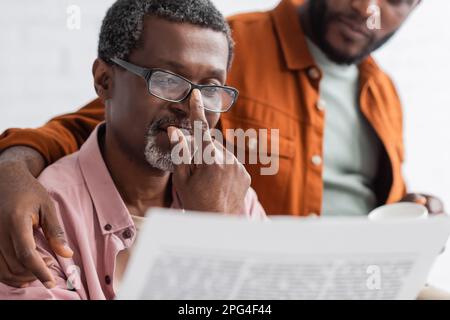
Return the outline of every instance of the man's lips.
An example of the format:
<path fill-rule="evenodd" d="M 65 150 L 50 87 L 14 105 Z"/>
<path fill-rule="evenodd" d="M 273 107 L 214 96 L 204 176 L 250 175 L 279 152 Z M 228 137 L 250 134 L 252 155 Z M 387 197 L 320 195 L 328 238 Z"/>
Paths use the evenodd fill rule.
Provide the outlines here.
<path fill-rule="evenodd" d="M 354 22 L 354 21 L 344 17 L 338 17 L 340 18 L 336 20 L 344 27 L 345 32 L 350 35 L 354 38 L 362 38 L 366 39 L 370 38 L 370 34 L 366 28 L 366 26 L 359 23 Z"/>

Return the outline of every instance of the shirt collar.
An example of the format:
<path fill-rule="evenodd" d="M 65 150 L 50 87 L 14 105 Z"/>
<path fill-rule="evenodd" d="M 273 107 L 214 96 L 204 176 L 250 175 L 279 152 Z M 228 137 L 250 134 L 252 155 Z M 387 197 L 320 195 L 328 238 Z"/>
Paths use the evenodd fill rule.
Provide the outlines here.
<path fill-rule="evenodd" d="M 100 123 L 95 129 L 80 149 L 79 158 L 80 167 L 95 209 L 103 234 L 113 233 L 129 227 L 133 225 L 129 212 L 118 191 L 110 175 L 102 156 L 98 140 L 100 131 L 104 129 L 104 123 Z"/>
<path fill-rule="evenodd" d="M 372 79 L 376 79 L 383 73 L 382 71 L 376 62 L 373 58 L 373 57 L 370 56 L 362 62 L 359 66 L 360 76 L 360 80 L 361 84 L 364 84 L 368 82 Z"/>
<path fill-rule="evenodd" d="M 308 49 L 304 32 L 299 19 L 298 6 L 305 2 L 302 0 L 283 0 L 272 12 L 272 18 L 274 22 L 276 32 L 278 36 L 287 67 L 292 70 L 301 70 L 315 65 L 315 62 Z"/>

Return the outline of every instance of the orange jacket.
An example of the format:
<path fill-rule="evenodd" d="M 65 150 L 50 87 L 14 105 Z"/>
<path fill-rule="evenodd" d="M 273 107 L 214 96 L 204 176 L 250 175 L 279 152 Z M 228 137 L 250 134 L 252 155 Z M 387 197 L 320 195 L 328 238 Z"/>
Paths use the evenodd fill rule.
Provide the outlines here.
<path fill-rule="evenodd" d="M 246 165 L 252 177 L 252 184 L 268 214 L 308 215 L 312 213 L 320 214 L 323 190 L 322 165 L 312 159 L 323 155 L 324 123 L 324 114 L 319 105 L 319 84 L 321 73 L 308 50 L 295 5 L 302 0 L 284 0 L 272 11 L 237 15 L 229 19 L 236 45 L 236 55 L 229 79 L 229 84 L 239 89 L 240 95 L 238 102 L 229 113 L 223 114 L 220 125 L 224 129 L 241 128 L 245 130 L 251 128 L 257 129 L 270 128 L 279 129 L 279 173 L 273 176 L 260 176 L 260 165 Z M 378 135 L 384 147 L 375 189 L 380 204 L 398 201 L 406 193 L 401 171 L 403 158 L 402 119 L 401 105 L 393 84 L 387 75 L 381 71 L 371 57 L 360 65 L 360 102 L 361 110 Z M 75 113 L 56 117 L 40 129 L 9 129 L 0 138 L 0 150 L 15 145 L 26 145 L 40 151 L 49 164 L 61 157 L 76 151 L 99 122 L 104 120 L 104 105 L 97 99 Z M 249 144 L 247 150 L 255 150 L 254 144 Z"/>

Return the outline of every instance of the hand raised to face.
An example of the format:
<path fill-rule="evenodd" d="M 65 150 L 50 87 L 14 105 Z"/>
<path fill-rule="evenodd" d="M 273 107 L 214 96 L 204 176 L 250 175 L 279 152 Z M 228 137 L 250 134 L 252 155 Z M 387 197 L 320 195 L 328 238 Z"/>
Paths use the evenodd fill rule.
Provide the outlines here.
<path fill-rule="evenodd" d="M 179 154 L 182 161 L 174 161 L 173 184 L 183 205 L 184 209 L 200 211 L 230 213 L 240 213 L 244 207 L 244 199 L 250 186 L 251 178 L 242 164 L 225 148 L 211 137 L 210 130 L 205 114 L 201 95 L 198 90 L 194 90 L 190 99 L 190 120 L 193 128 L 201 128 L 202 136 L 201 142 L 186 136 L 182 131 L 174 127 L 167 128 L 173 151 L 176 147 L 181 153 L 172 152 L 172 158 Z M 205 156 L 213 157 L 211 162 Z M 199 156 L 204 158 L 197 161 Z"/>

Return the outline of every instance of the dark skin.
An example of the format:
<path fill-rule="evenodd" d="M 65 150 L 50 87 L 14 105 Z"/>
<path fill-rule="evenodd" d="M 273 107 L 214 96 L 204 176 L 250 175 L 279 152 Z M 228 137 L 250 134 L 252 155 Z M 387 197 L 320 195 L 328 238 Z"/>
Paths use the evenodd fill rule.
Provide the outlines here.
<path fill-rule="evenodd" d="M 369 0 L 342 0 L 338 1 L 328 0 L 318 0 L 314 2 L 308 1 L 299 8 L 302 26 L 307 36 L 314 42 L 333 60 L 339 63 L 356 63 L 365 58 L 389 39 L 401 26 L 421 1 L 422 0 L 380 0 L 374 2 L 379 6 L 381 22 L 380 29 L 374 28 L 369 29 L 367 23 L 373 13 L 368 9 L 373 1 Z"/>
<path fill-rule="evenodd" d="M 54 252 L 62 257 L 70 257 L 72 252 L 67 246 L 61 227 L 58 223 L 48 194 L 35 178 L 45 168 L 45 162 L 39 153 L 27 147 L 13 147 L 3 152 L 0 156 L 0 216 L 0 281 L 13 286 L 19 286 L 36 278 L 45 283 L 53 279 L 44 262 L 36 251 L 31 227 L 42 227 Z M 416 0 L 378 0 L 383 20 L 381 30 L 370 31 L 371 37 L 367 38 L 353 32 L 342 24 L 325 33 L 325 37 L 332 46 L 343 54 L 350 58 L 362 52 L 367 46 L 369 38 L 374 37 L 379 40 L 393 32 L 401 25 L 420 1 Z M 139 214 L 149 205 L 163 206 L 170 201 L 164 187 L 168 180 L 167 174 L 154 172 L 154 188 L 152 193 L 145 191 L 145 181 L 130 190 L 123 186 L 120 191 L 131 212 Z M 359 27 L 365 27 L 369 0 L 324 0 L 332 12 L 341 13 L 359 23 Z M 141 86 L 143 81 L 122 70 L 109 66 L 97 60 L 94 73 L 102 76 L 96 79 L 96 88 L 99 95 L 109 99 L 105 92 L 111 89 L 103 85 L 103 77 L 110 81 L 112 76 L 121 76 Z M 195 183 L 195 179 L 202 179 L 203 175 L 208 176 L 208 168 L 203 168 L 189 184 L 185 177 L 191 169 L 181 166 L 176 168 L 178 178 L 173 179 L 178 182 L 177 191 L 187 194 L 190 187 L 193 193 L 202 191 L 201 185 Z M 432 196 L 421 194 L 408 194 L 404 200 L 425 204 L 431 213 L 440 213 L 444 211 L 442 202 Z M 317 36 L 312 31 L 308 7 L 309 2 L 300 8 L 301 21 L 306 34 L 317 43 Z M 179 70 L 167 64 L 168 68 L 190 78 L 194 81 L 202 82 L 194 70 Z M 120 167 L 130 161 L 125 158 L 115 163 L 106 162 L 111 168 Z M 130 132 L 128 137 L 136 137 L 142 143 L 142 127 L 140 132 Z M 194 204 L 185 195 L 183 201 L 186 208 L 193 208 Z M 139 200 L 132 196 L 143 189 L 146 196 Z M 120 177 L 120 172 L 113 175 L 115 182 L 119 183 L 128 177 Z M 174 110 L 185 112 L 186 106 L 169 106 Z M 115 112 L 123 112 L 110 108 L 108 117 L 115 118 Z M 211 126 L 215 125 L 214 119 L 210 119 L 211 115 L 206 114 L 206 118 Z M 131 60 L 136 63 L 140 62 L 144 66 L 150 66 L 146 60 Z M 204 197 L 201 204 L 204 208 L 211 209 Z M 227 190 L 219 189 L 213 191 L 227 194 Z M 110 151 L 105 148 L 105 158 L 113 157 L 108 155 Z M 131 56 L 131 59 L 142 59 L 146 57 Z M 201 115 L 197 112 L 192 115 L 200 119 Z M 202 102 L 196 101 L 192 106 L 199 106 Z M 129 153 L 137 153 L 138 149 L 132 149 Z M 144 159 L 140 158 L 141 165 L 144 165 Z M 184 142 L 182 135 L 178 141 Z M 226 203 L 222 203 L 222 207 L 226 209 Z M 145 97 L 150 103 L 150 97 Z M 135 171 L 131 176 L 137 176 Z M 196 189 L 191 186 L 201 186 Z M 220 75 L 219 80 L 224 81 Z M 164 143 L 169 144 L 168 139 Z"/>
<path fill-rule="evenodd" d="M 203 123 L 206 132 L 218 123 L 221 114 L 204 111 L 201 94 L 196 90 L 192 92 L 191 97 L 180 103 L 167 102 L 149 94 L 146 82 L 141 78 L 117 66 L 110 66 L 98 58 L 94 63 L 93 70 L 96 90 L 106 106 L 106 132 L 103 152 L 106 163 L 127 207 L 132 214 L 144 216 L 149 207 L 169 207 L 172 202 L 172 194 L 168 186 L 171 178 L 185 209 L 231 213 L 237 213 L 243 205 L 243 201 L 250 184 L 250 177 L 241 164 L 236 161 L 233 165 L 177 165 L 173 174 L 150 166 L 144 156 L 145 138 L 149 124 L 158 119 L 175 118 L 181 121 L 188 120 L 192 123 L 197 120 Z M 153 17 L 146 19 L 140 47 L 131 53 L 128 60 L 134 64 L 148 68 L 160 68 L 176 73 L 198 84 L 207 85 L 225 85 L 228 61 L 228 41 L 223 33 L 187 24 L 177 24 Z M 177 127 L 162 127 L 157 136 L 157 144 L 167 152 L 179 142 L 183 143 L 188 140 Z M 178 140 L 171 143 L 170 137 L 176 131 Z M 226 152 L 217 144 L 217 153 Z M 209 135 L 205 144 L 214 143 Z M 188 168 L 188 174 L 184 171 Z"/>
<path fill-rule="evenodd" d="M 232 214 L 241 212 L 244 205 L 244 199 L 250 186 L 250 177 L 241 163 L 209 136 L 209 130 L 217 124 L 220 117 L 218 113 L 205 112 L 201 95 L 198 90 L 193 90 L 189 98 L 180 103 L 167 102 L 149 95 L 146 82 L 141 78 L 115 65 L 110 65 L 98 58 L 92 67 L 96 92 L 106 105 L 106 132 L 100 141 L 103 156 L 114 182 L 131 214 L 143 216 L 150 207 L 169 207 L 172 202 L 171 184 L 175 188 L 184 208 L 190 210 L 227 213 Z M 32 229 L 42 226 L 52 248 L 58 254 L 69 258 L 73 253 L 66 245 L 65 239 L 57 220 L 52 203 L 43 187 L 32 177 L 39 174 L 44 164 L 35 160 L 41 156 L 27 148 L 22 150 L 22 157 L 28 161 L 20 166 L 14 164 L 18 161 L 5 161 L 3 167 L 7 171 L 2 173 L 8 183 L 0 186 L 5 190 L 12 179 L 22 178 L 35 189 L 28 188 L 29 201 L 23 202 L 21 190 L 14 192 L 21 195 L 8 204 L 14 213 L 9 219 L 3 219 L 1 225 L 13 225 L 15 230 L 23 230 L 18 234 L 19 240 L 8 231 L 2 242 L 2 258 L 0 262 L 0 274 L 4 275 L 1 280 L 12 286 L 23 287 L 37 278 L 49 288 L 54 287 L 54 280 L 46 265 L 35 249 Z M 223 33 L 187 24 L 174 23 L 154 17 L 146 17 L 141 45 L 127 57 L 130 62 L 143 67 L 164 69 L 180 75 L 198 84 L 223 85 L 227 76 L 228 58 L 228 41 Z M 144 156 L 147 129 L 154 121 L 166 117 L 188 120 L 194 128 L 194 121 L 200 121 L 206 137 L 204 147 L 212 145 L 216 159 L 230 155 L 236 161 L 228 164 L 183 164 L 176 166 L 173 174 L 150 166 Z M 162 149 L 170 152 L 178 143 L 184 144 L 189 154 L 188 138 L 175 125 L 161 128 L 157 136 L 157 145 Z M 19 202 L 20 206 L 14 208 L 13 202 Z M 28 210 L 38 202 L 36 209 Z M 21 255 L 16 252 L 27 252 Z"/>
<path fill-rule="evenodd" d="M 148 126 L 153 120 L 168 117 L 175 117 L 181 121 L 189 117 L 190 110 L 188 98 L 182 103 L 172 103 L 156 98 L 148 93 L 146 82 L 141 78 L 117 66 L 111 66 L 97 58 L 94 64 L 93 71 L 96 89 L 102 100 L 113 102 L 106 104 L 106 118 L 107 124 L 104 153 L 108 166 L 124 200 L 133 214 L 144 215 L 147 208 L 151 206 L 167 207 L 171 202 L 170 195 L 165 191 L 170 178 L 170 172 L 164 172 L 149 166 L 144 156 L 145 138 Z M 198 84 L 225 84 L 228 48 L 225 35 L 214 31 L 187 25 L 182 28 L 173 28 L 175 24 L 154 18 L 147 19 L 141 41 L 141 47 L 130 54 L 128 61 L 146 68 L 159 68 L 177 73 Z M 169 151 L 170 145 L 167 133 L 162 131 L 158 136 L 158 144 Z M 214 127 L 220 118 L 218 113 L 207 113 L 209 126 Z M 208 37 L 212 41 L 204 42 L 204 37 Z"/>
<path fill-rule="evenodd" d="M 41 227 L 51 247 L 55 253 L 63 257 L 71 257 L 73 253 L 68 246 L 61 227 L 58 222 L 53 204 L 46 190 L 35 178 L 45 167 L 44 158 L 36 151 L 26 147 L 14 147 L 3 152 L 0 158 L 0 194 L 6 195 L 2 200 L 1 211 L 6 214 L 0 215 L 0 225 L 2 229 L 0 233 L 0 280 L 9 285 L 17 287 L 26 287 L 27 283 L 38 278 L 49 288 L 53 286 L 53 278 L 50 270 L 46 267 L 46 263 L 35 249 L 36 245 L 33 236 L 33 229 Z"/>

